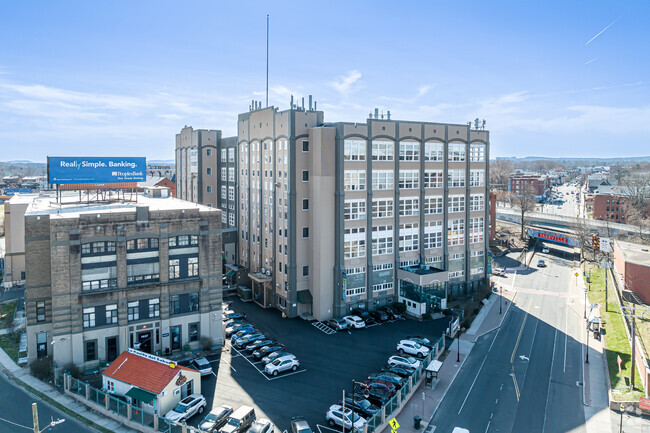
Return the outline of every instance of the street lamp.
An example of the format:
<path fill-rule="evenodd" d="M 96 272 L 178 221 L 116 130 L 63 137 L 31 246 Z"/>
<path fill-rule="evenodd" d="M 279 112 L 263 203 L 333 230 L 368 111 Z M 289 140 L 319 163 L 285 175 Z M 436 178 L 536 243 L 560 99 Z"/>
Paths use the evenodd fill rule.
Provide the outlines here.
<path fill-rule="evenodd" d="M 585 289 L 584 292 L 585 296 L 584 303 L 584 311 L 583 316 L 586 320 L 587 318 L 586 313 L 587 295 L 587 289 Z"/>
<path fill-rule="evenodd" d="M 588 321 L 587 325 L 586 348 L 586 354 L 585 363 L 589 364 L 589 335 L 590 331 L 589 322 Z"/>
<path fill-rule="evenodd" d="M 499 313 L 501 316 L 502 312 L 502 285 L 499 285 Z"/>
<path fill-rule="evenodd" d="M 364 398 L 368 398 L 369 394 L 367 385 L 361 382 L 358 382 L 353 379 L 352 381 L 353 387 L 352 399 L 351 410 L 352 412 L 350 433 L 354 433 L 355 427 L 354 428 L 355 420 L 355 411 L 354 406 L 356 403 L 356 386 L 358 385 L 363 388 L 362 394 Z M 345 413 L 342 415 L 345 416 Z"/>
<path fill-rule="evenodd" d="M 460 338 L 461 334 L 464 329 L 459 326 L 458 335 L 458 347 L 457 358 L 457 362 L 460 362 Z"/>

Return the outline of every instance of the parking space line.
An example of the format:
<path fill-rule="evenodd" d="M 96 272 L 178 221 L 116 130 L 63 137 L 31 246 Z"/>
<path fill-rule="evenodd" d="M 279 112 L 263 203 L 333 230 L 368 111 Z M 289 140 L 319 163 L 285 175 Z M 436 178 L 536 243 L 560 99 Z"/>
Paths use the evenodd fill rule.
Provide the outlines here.
<path fill-rule="evenodd" d="M 266 378 L 270 381 L 287 377 L 293 375 L 305 372 L 308 370 L 306 369 L 302 369 L 304 370 L 298 370 L 294 372 L 286 373 L 276 376 L 270 378 L 268 377 Z M 267 376 L 266 373 L 265 376 Z"/>

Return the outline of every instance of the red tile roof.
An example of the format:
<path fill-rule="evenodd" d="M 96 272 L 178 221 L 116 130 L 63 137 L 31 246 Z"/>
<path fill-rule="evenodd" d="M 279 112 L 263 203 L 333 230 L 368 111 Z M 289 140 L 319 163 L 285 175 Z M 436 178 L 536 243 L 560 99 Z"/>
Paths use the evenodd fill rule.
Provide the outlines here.
<path fill-rule="evenodd" d="M 171 368 L 169 364 L 165 364 L 125 351 L 120 354 L 106 369 L 102 374 L 115 379 L 127 383 L 159 395 L 165 387 L 183 370 L 197 372 L 195 370 L 175 364 L 175 368 Z"/>

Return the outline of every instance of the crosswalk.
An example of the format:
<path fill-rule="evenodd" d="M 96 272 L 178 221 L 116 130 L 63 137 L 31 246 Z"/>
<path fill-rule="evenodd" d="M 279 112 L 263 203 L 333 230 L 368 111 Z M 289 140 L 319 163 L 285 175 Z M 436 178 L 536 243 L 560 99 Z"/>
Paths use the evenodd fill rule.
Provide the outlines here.
<path fill-rule="evenodd" d="M 334 334 L 337 332 L 323 323 L 324 322 L 317 321 L 313 322 L 312 321 L 312 325 L 321 331 L 328 335 Z"/>

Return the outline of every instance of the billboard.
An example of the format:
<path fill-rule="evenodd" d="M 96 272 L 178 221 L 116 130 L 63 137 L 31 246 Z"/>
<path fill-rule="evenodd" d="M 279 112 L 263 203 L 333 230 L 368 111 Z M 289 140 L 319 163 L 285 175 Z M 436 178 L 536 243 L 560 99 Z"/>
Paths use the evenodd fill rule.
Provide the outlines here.
<path fill-rule="evenodd" d="M 146 158 L 142 157 L 48 157 L 48 183 L 53 184 L 103 183 L 138 182 L 146 181 Z"/>

